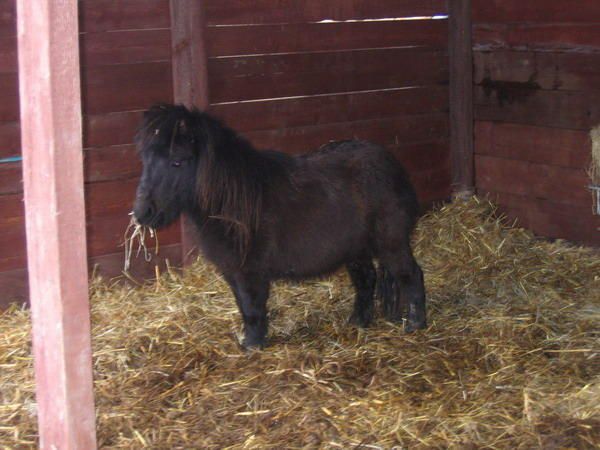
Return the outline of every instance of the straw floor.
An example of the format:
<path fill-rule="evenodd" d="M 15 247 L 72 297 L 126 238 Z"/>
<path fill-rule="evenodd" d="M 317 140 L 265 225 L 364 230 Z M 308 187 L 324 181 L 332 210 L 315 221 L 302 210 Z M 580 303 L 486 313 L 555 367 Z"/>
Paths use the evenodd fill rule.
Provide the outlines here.
<path fill-rule="evenodd" d="M 345 273 L 302 284 L 278 284 L 271 295 L 270 346 L 263 351 L 246 354 L 236 344 L 241 324 L 230 291 L 212 269 L 201 263 L 183 278 L 167 272 L 155 283 L 142 288 L 111 286 L 99 280 L 92 284 L 94 363 L 99 445 L 103 448 L 256 448 L 467 449 L 474 448 L 522 449 L 599 448 L 600 438 L 600 255 L 592 250 L 538 240 L 496 218 L 492 205 L 480 199 L 454 203 L 423 217 L 415 234 L 415 251 L 425 273 L 428 296 L 429 329 L 408 336 L 402 329 L 379 318 L 367 331 L 347 325 L 353 295 Z M 29 448 L 36 444 L 35 407 L 30 355 L 29 314 L 13 308 L 0 316 L 0 448 Z"/>

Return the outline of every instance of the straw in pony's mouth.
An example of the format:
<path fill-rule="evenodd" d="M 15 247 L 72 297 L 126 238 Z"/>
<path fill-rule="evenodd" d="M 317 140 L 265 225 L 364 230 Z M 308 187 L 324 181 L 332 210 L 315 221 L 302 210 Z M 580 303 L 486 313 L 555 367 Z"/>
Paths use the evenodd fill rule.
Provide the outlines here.
<path fill-rule="evenodd" d="M 124 240 L 123 244 L 125 251 L 124 272 L 128 272 L 130 267 L 132 256 L 134 252 L 136 258 L 143 252 L 144 258 L 146 262 L 150 262 L 152 259 L 152 252 L 146 245 L 146 235 L 149 234 L 150 238 L 155 240 L 154 254 L 157 255 L 159 251 L 159 245 L 158 236 L 156 230 L 150 227 L 139 224 L 132 211 L 128 214 L 131 217 L 130 222 L 124 234 Z M 137 240 L 137 248 L 134 250 L 136 243 Z"/>

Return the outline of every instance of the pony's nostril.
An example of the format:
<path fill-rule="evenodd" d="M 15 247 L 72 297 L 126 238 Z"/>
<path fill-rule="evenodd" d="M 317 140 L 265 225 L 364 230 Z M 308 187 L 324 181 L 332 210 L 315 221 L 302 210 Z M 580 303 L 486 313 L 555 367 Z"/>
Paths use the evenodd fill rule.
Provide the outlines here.
<path fill-rule="evenodd" d="M 134 208 L 134 217 L 141 223 L 145 222 L 149 220 L 153 217 L 155 213 L 155 208 L 150 204 L 148 205 L 136 205 Z"/>

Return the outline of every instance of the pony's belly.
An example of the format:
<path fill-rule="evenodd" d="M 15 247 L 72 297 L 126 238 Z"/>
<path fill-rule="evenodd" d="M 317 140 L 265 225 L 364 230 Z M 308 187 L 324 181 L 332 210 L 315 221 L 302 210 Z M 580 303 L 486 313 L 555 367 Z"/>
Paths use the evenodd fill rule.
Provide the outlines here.
<path fill-rule="evenodd" d="M 355 236 L 348 239 L 334 239 L 316 242 L 308 242 L 304 241 L 288 245 L 284 251 L 280 251 L 271 261 L 271 273 L 275 274 L 275 278 L 296 279 L 311 278 L 328 274 L 338 269 L 345 264 L 367 254 L 368 250 L 364 236 Z"/>

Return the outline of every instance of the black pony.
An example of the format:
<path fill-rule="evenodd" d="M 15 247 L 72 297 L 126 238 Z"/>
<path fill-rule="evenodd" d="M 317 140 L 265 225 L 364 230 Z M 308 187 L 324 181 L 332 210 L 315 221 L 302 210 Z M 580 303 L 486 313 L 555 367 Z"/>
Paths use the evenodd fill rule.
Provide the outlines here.
<path fill-rule="evenodd" d="M 174 221 L 182 213 L 190 217 L 198 228 L 202 252 L 223 274 L 233 291 L 244 322 L 244 347 L 260 347 L 264 345 L 268 324 L 266 304 L 272 279 L 299 279 L 326 274 L 345 264 L 356 291 L 354 309 L 349 321 L 365 328 L 373 317 L 373 301 L 377 279 L 386 317 L 391 321 L 401 321 L 407 309 L 406 331 L 426 327 L 425 298 L 422 272 L 410 250 L 410 237 L 418 212 L 416 196 L 405 172 L 391 154 L 381 147 L 365 141 L 332 142 L 309 154 L 295 157 L 278 152 L 257 150 L 249 142 L 209 114 L 182 106 L 161 104 L 153 107 L 145 113 L 137 142 L 143 164 L 143 171 L 135 199 L 134 214 L 140 224 L 160 228 Z M 375 270 L 373 259 L 379 260 L 379 272 Z"/>

